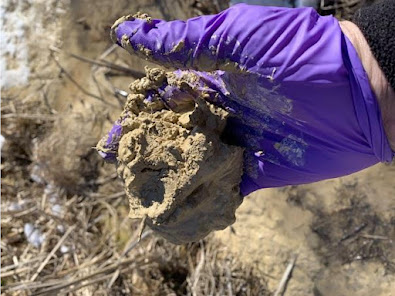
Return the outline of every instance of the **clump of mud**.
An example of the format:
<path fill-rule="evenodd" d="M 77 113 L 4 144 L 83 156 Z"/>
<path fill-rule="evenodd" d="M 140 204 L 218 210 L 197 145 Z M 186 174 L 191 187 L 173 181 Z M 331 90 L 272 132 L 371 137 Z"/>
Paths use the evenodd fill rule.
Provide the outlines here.
<path fill-rule="evenodd" d="M 227 112 L 205 101 L 201 94 L 195 90 L 199 80 L 192 72 L 184 71 L 174 73 L 155 68 L 146 70 L 146 77 L 132 83 L 130 87 L 132 92 L 129 96 L 119 121 L 122 130 L 120 136 L 117 154 L 118 175 L 124 180 L 126 193 L 129 199 L 131 218 L 146 218 L 146 224 L 173 243 L 184 243 L 201 239 L 213 230 L 224 229 L 235 221 L 235 211 L 242 201 L 239 191 L 243 164 L 243 148 L 228 145 L 222 142 L 220 137 L 226 123 Z M 96 146 L 99 151 L 109 152 L 107 136 Z"/>

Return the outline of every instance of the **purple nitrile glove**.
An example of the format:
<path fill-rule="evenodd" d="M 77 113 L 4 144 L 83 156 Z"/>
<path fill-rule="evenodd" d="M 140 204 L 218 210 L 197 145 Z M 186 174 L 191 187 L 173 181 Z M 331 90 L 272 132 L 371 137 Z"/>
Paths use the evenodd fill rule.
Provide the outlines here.
<path fill-rule="evenodd" d="M 105 137 L 101 139 L 98 152 L 101 157 L 105 160 L 109 162 L 115 161 L 116 160 L 119 143 L 122 133 L 122 131 L 121 120 L 117 120 L 113 125 L 109 133 Z"/>
<path fill-rule="evenodd" d="M 131 18 L 119 22 L 112 33 L 120 45 L 159 64 L 185 69 L 214 72 L 198 72 L 205 89 L 217 92 L 218 96 L 212 95 L 211 102 L 229 111 L 233 116 L 229 119 L 223 137 L 227 143 L 245 147 L 244 173 L 241 185 L 241 194 L 246 195 L 261 188 L 307 183 L 349 174 L 378 163 L 391 161 L 393 155 L 383 129 L 379 107 L 359 58 L 353 46 L 341 30 L 337 20 L 332 17 L 320 17 L 313 8 L 294 9 L 254 6 L 239 4 L 216 15 L 198 17 L 184 21 L 143 20 Z"/>

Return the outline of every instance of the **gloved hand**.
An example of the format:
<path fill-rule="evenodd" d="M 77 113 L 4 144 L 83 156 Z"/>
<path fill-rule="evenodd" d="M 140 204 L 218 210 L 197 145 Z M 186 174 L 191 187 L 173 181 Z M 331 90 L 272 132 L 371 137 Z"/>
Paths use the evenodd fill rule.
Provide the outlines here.
<path fill-rule="evenodd" d="M 198 17 L 184 21 L 166 21 L 127 17 L 122 18 L 113 26 L 113 37 L 117 43 L 129 51 L 162 65 L 183 69 L 195 69 L 200 77 L 202 90 L 210 94 L 211 102 L 228 110 L 232 115 L 223 134 L 224 140 L 231 144 L 245 147 L 244 173 L 241 185 L 241 194 L 246 195 L 261 188 L 307 183 L 349 174 L 383 161 L 391 161 L 392 153 L 383 129 L 379 107 L 359 58 L 353 46 L 342 32 L 336 19 L 332 17 L 321 17 L 311 8 L 294 9 L 254 6 L 239 4 L 216 15 Z M 119 135 L 119 129 L 116 124 L 111 135 Z M 109 138 L 108 143 L 112 145 L 117 136 Z"/>

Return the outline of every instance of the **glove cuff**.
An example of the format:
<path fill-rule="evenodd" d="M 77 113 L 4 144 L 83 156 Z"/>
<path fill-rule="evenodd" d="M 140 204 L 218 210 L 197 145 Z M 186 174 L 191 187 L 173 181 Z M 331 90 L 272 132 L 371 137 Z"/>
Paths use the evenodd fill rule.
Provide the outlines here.
<path fill-rule="evenodd" d="M 385 0 L 370 6 L 359 9 L 354 15 L 353 22 L 357 25 L 364 35 L 374 55 L 391 86 L 395 91 L 395 12 L 395 0 Z"/>

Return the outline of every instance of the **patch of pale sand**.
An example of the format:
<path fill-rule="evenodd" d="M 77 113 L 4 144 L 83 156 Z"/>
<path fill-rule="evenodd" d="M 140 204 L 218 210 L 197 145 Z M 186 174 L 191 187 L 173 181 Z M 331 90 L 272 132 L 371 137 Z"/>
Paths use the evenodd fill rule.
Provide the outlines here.
<path fill-rule="evenodd" d="M 234 232 L 229 228 L 223 231 L 216 232 L 215 236 L 228 246 L 230 250 L 236 253 L 243 262 L 253 264 L 266 276 L 270 290 L 274 291 L 279 283 L 289 261 L 298 253 L 297 263 L 292 275 L 292 280 L 287 287 L 297 295 L 311 295 L 315 286 L 310 274 L 317 274 L 321 267 L 319 259 L 311 250 L 310 244 L 314 244 L 317 238 L 309 229 L 313 217 L 312 213 L 295 206 L 289 205 L 286 201 L 286 193 L 278 189 L 266 189 L 252 194 L 246 198 L 236 213 L 236 223 L 232 226 Z"/>
<path fill-rule="evenodd" d="M 1 51 L 0 58 L 1 88 L 5 89 L 17 86 L 20 87 L 27 85 L 30 77 L 35 71 L 34 66 L 32 70 L 32 59 L 37 53 L 41 55 L 40 60 L 45 61 L 45 52 L 38 53 L 35 49 L 38 48 L 42 49 L 55 44 L 61 31 L 59 24 L 61 18 L 66 12 L 66 8 L 69 1 L 65 0 L 60 1 L 52 0 L 19 1 L 5 0 L 0 3 L 0 37 Z"/>
<path fill-rule="evenodd" d="M 327 213 L 327 217 L 331 217 L 330 213 L 334 213 L 344 208 L 353 207 L 352 202 L 354 198 L 367 205 L 370 212 L 378 217 L 384 223 L 389 222 L 395 217 L 395 167 L 380 164 L 355 174 L 341 178 L 329 180 L 297 187 L 297 193 L 300 197 L 296 202 L 288 202 L 292 192 L 295 188 L 265 189 L 252 194 L 246 198 L 236 213 L 237 222 L 231 228 L 215 233 L 215 237 L 221 241 L 245 263 L 253 263 L 266 277 L 271 290 L 275 290 L 289 262 L 295 254 L 298 256 L 292 277 L 288 284 L 286 295 L 381 295 L 385 296 L 390 295 L 395 289 L 395 275 L 385 271 L 385 265 L 377 260 L 363 261 L 354 261 L 350 264 L 342 264 L 336 254 L 336 246 L 328 246 L 329 252 L 333 251 L 335 255 L 330 258 L 328 266 L 324 264 L 325 259 L 316 250 L 322 248 L 322 242 L 319 237 L 312 229 L 312 223 L 320 218 L 320 213 Z M 391 230 L 387 235 L 390 240 L 395 241 Z M 339 189 L 349 191 L 346 195 L 339 193 Z M 391 254 L 391 250 L 386 251 Z"/>

